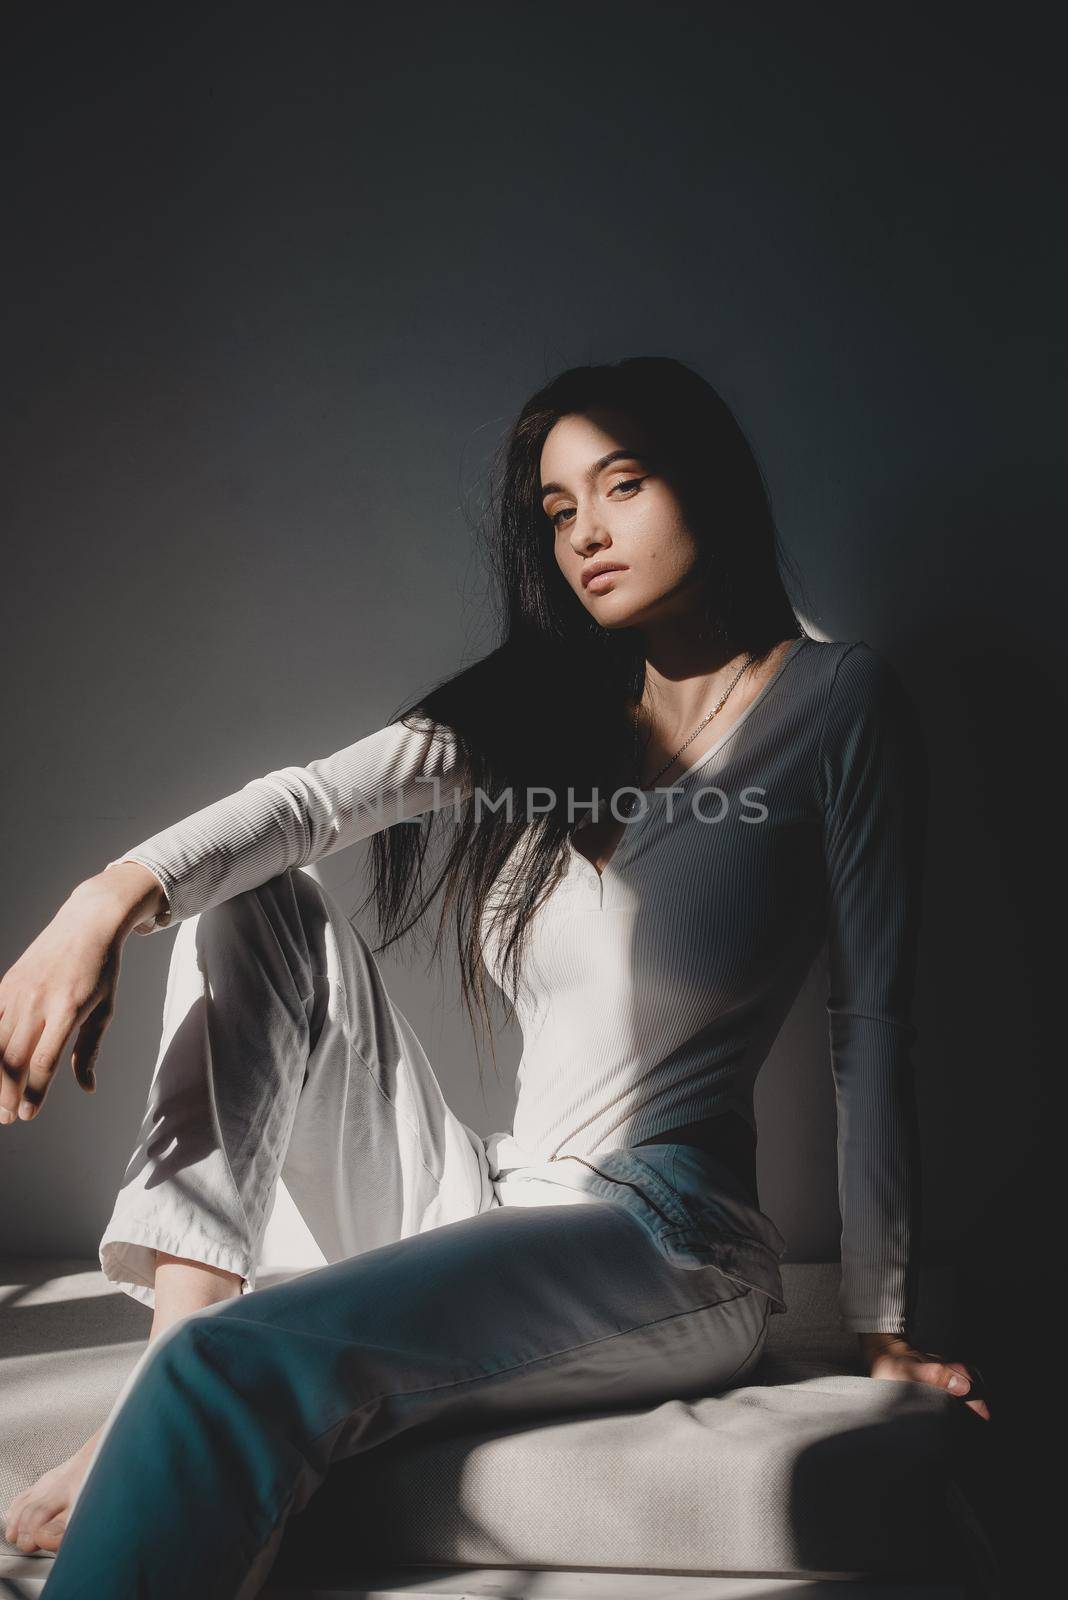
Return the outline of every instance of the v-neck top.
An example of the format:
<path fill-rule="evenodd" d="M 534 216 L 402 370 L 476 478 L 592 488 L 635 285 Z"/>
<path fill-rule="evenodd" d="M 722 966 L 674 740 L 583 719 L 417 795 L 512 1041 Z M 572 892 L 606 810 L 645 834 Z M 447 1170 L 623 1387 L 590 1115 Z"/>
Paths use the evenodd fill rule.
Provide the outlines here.
<path fill-rule="evenodd" d="M 838 1190 L 842 1221 L 840 1317 L 844 1329 L 907 1332 L 915 1307 L 920 1196 L 919 1143 L 911 1048 L 927 786 L 926 755 L 913 706 L 888 660 L 866 643 L 801 639 L 794 641 L 770 679 L 723 735 L 677 778 L 642 797 L 602 872 L 569 842 L 560 879 L 533 916 L 516 996 L 505 982 L 493 913 L 521 856 L 525 834 L 492 889 L 480 923 L 486 969 L 514 1006 L 523 1037 L 513 1128 L 495 1139 L 494 1157 L 501 1170 L 571 1156 L 588 1159 L 731 1109 L 755 1129 L 753 1084 L 820 949 L 827 953 L 829 1045 L 838 1121 Z M 452 805 L 472 790 L 451 730 L 424 718 L 382 727 L 332 755 L 274 771 L 151 837 L 115 860 L 138 860 L 160 880 L 169 908 L 140 934 L 182 920 L 295 866 L 307 865 L 395 823 Z"/>
<path fill-rule="evenodd" d="M 623 834 L 613 850 L 610 860 L 599 869 L 570 842 L 567 848 L 596 873 L 599 880 L 607 869 L 615 863 L 625 842 L 634 837 L 633 825 L 641 821 L 650 808 L 662 803 L 658 797 L 666 794 L 670 788 L 692 781 L 689 775 L 697 772 L 714 757 L 721 746 L 732 736 L 772 687 L 794 653 L 807 641 L 804 637 L 792 641 L 775 671 L 764 684 L 757 694 L 717 740 L 688 765 L 685 770 L 668 785 L 658 785 L 648 789 L 622 791 L 628 795 L 637 794 L 641 800 L 641 808 L 624 828 Z"/>

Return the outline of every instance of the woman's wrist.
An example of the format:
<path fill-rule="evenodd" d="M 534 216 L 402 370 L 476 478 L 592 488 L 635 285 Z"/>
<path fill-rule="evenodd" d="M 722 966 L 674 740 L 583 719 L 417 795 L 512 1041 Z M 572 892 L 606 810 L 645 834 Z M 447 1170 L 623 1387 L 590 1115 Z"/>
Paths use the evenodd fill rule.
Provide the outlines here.
<path fill-rule="evenodd" d="M 902 1354 L 912 1348 L 907 1333 L 883 1331 L 863 1331 L 856 1334 L 865 1366 L 870 1370 L 875 1362 L 883 1355 Z"/>
<path fill-rule="evenodd" d="M 167 899 L 162 886 L 156 876 L 138 862 L 123 861 L 106 866 L 104 870 L 80 883 L 70 896 L 70 903 L 99 914 L 118 932 L 127 933 L 141 925 L 150 926 L 155 918 L 167 909 Z"/>
<path fill-rule="evenodd" d="M 885 1333 L 866 1330 L 856 1335 L 862 1350 L 885 1350 L 900 1344 L 908 1344 L 908 1333 Z"/>

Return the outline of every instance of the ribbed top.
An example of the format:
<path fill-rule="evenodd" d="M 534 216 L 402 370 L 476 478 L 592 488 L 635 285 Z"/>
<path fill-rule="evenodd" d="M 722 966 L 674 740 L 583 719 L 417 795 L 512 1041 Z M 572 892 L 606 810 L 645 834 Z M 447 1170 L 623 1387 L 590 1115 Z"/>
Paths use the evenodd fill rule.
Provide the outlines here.
<path fill-rule="evenodd" d="M 562 879 L 534 916 L 515 1005 L 523 1039 L 511 1149 L 496 1152 L 501 1166 L 568 1153 L 591 1157 L 732 1108 L 753 1124 L 753 1085 L 824 939 L 829 957 L 829 1041 L 838 1115 L 838 1183 L 842 1222 L 841 1321 L 845 1329 L 907 1332 L 914 1311 L 920 1198 L 919 1143 L 910 1048 L 926 794 L 925 757 L 913 709 L 888 661 L 864 642 L 828 642 L 795 640 L 770 680 L 719 740 L 668 787 L 647 793 L 601 874 L 570 844 Z M 308 864 L 396 822 L 451 805 L 471 791 L 451 732 L 424 719 L 414 731 L 394 722 L 328 757 L 274 771 L 158 833 L 116 860 L 137 860 L 160 878 L 171 914 L 139 933 L 189 917 L 292 867 Z M 496 890 L 481 923 L 487 970 L 505 990 L 492 918 Z"/>

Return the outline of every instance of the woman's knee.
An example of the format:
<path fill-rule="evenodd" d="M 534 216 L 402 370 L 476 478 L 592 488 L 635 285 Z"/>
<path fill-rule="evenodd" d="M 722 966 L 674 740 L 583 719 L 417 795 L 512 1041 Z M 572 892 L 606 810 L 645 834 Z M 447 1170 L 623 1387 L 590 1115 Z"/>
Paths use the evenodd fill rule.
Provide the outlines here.
<path fill-rule="evenodd" d="M 305 893 L 305 885 L 311 881 L 307 873 L 295 868 L 288 868 L 273 877 L 239 892 L 187 919 L 187 924 L 196 924 L 200 930 L 225 931 L 237 929 L 244 933 L 252 926 L 261 924 L 266 916 L 275 918 L 295 908 L 308 912 L 315 901 Z"/>
<path fill-rule="evenodd" d="M 254 1294 L 210 1305 L 184 1318 L 159 1336 L 155 1361 L 147 1364 L 141 1380 L 156 1389 L 196 1399 L 197 1407 L 217 1415 L 250 1410 L 269 1433 L 293 1423 L 298 1386 L 286 1357 L 287 1341 L 282 1333 L 248 1307 Z"/>
<path fill-rule="evenodd" d="M 292 1015 L 307 1048 L 314 1047 L 334 1006 L 342 1006 L 344 1032 L 365 1016 L 378 1018 L 378 1028 L 389 1011 L 387 989 L 370 944 L 325 888 L 303 868 L 293 867 L 180 923 L 172 957 L 171 984 L 200 993 L 206 988 L 220 1000 L 233 992 L 245 996 L 259 988 L 271 995 L 271 1011 L 278 997 Z M 374 1036 L 364 1040 L 364 1049 L 372 1048 Z M 347 998 L 343 1004 L 337 997 L 342 990 Z"/>
<path fill-rule="evenodd" d="M 323 889 L 302 868 L 290 868 L 203 911 L 182 925 L 202 967 L 208 960 L 221 956 L 246 964 L 255 960 L 273 969 L 281 960 L 293 973 L 304 992 L 312 992 L 311 976 L 325 972 L 327 961 L 326 932 L 329 916 Z"/>

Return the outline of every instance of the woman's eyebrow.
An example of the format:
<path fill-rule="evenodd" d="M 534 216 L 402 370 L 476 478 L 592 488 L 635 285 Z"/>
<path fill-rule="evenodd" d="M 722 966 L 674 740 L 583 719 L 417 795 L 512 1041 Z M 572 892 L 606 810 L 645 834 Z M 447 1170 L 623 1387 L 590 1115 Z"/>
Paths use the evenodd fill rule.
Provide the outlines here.
<path fill-rule="evenodd" d="M 641 459 L 641 453 L 628 448 L 619 448 L 608 453 L 597 460 L 586 469 L 584 476 L 587 482 L 592 482 L 605 467 L 618 459 Z M 567 492 L 561 484 L 555 482 L 551 482 L 541 486 L 540 492 L 543 499 L 551 492 Z"/>

